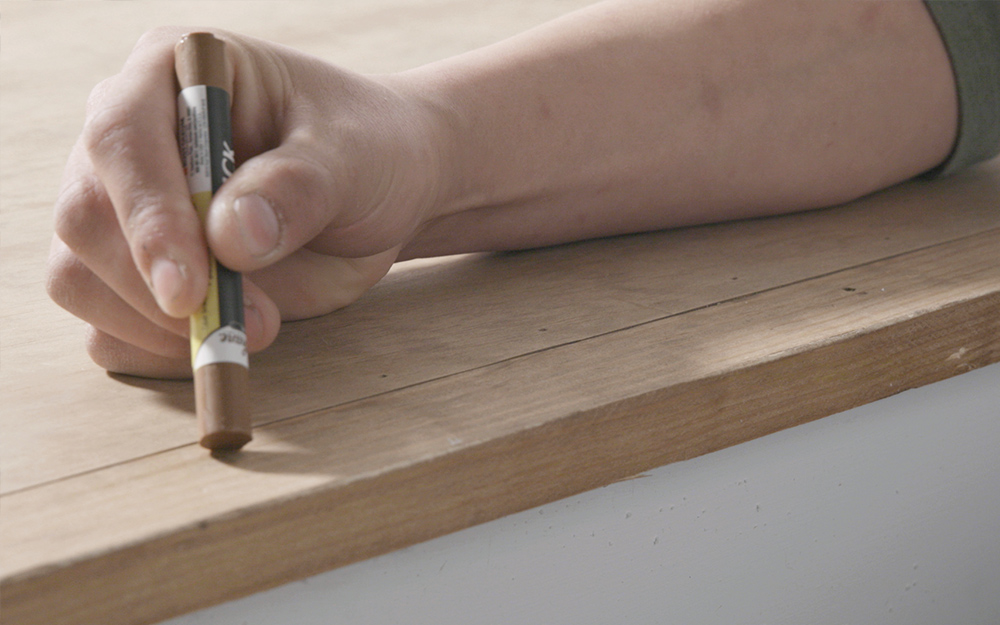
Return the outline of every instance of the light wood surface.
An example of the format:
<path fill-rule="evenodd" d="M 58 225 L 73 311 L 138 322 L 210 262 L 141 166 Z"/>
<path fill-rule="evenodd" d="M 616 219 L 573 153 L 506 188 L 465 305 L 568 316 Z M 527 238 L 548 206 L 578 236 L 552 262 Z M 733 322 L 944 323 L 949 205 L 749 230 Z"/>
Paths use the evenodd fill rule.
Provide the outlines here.
<path fill-rule="evenodd" d="M 3 623 L 148 623 L 256 591 L 740 442 L 1000 360 L 1000 160 L 945 181 L 910 183 L 844 207 L 798 215 L 596 241 L 515 254 L 473 255 L 401 264 L 361 302 L 328 317 L 286 325 L 276 346 L 251 360 L 256 439 L 240 455 L 219 461 L 197 446 L 191 384 L 109 376 L 89 362 L 82 348 L 82 325 L 47 301 L 43 270 L 61 167 L 81 123 L 88 89 L 117 70 L 140 32 L 158 24 L 218 25 L 287 43 L 365 72 L 398 69 L 488 43 L 587 2 L 359 1 L 334 3 L 3 3 L 2 91 L 2 237 L 0 243 L 2 410 L 0 445 L 0 544 Z"/>

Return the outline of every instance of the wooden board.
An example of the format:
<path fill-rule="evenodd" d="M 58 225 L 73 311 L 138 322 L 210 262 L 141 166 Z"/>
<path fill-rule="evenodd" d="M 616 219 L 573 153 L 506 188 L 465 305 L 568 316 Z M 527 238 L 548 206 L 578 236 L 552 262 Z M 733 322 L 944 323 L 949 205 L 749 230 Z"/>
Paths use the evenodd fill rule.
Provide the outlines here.
<path fill-rule="evenodd" d="M 214 460 L 196 445 L 190 384 L 109 376 L 89 363 L 81 347 L 81 324 L 48 302 L 41 282 L 59 171 L 79 126 L 85 95 L 94 82 L 116 70 L 138 33 L 159 21 L 223 24 L 349 62 L 381 49 L 364 69 L 383 70 L 480 45 L 570 8 L 573 3 L 386 2 L 247 3 L 232 17 L 228 3 L 62 4 L 5 4 L 2 85 L 2 237 L 0 244 L 2 411 L 0 418 L 0 588 L 4 623 L 147 623 L 253 592 L 737 443 L 1000 360 L 1000 160 L 944 182 L 914 182 L 843 207 L 806 214 L 596 241 L 514 254 L 476 255 L 403 263 L 357 305 L 320 319 L 286 325 L 277 345 L 252 361 L 257 439 L 238 457 Z M 114 17 L 120 29 L 97 41 L 75 25 Z M 391 34 L 418 22 L 424 28 L 404 45 L 384 51 Z M 345 38 L 308 30 L 319 15 Z"/>

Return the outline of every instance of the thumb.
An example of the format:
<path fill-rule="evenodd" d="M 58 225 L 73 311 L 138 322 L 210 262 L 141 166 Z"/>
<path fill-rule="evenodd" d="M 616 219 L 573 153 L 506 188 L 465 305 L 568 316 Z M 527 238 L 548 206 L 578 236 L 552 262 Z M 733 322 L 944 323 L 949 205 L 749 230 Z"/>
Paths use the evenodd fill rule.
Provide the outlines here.
<path fill-rule="evenodd" d="M 291 144 L 285 144 L 275 149 L 257 156 L 242 164 L 216 194 L 207 218 L 206 233 L 210 248 L 222 264 L 239 271 L 251 271 L 271 265 L 297 251 L 329 226 L 340 202 L 335 191 L 337 187 L 333 173 L 317 159 Z"/>

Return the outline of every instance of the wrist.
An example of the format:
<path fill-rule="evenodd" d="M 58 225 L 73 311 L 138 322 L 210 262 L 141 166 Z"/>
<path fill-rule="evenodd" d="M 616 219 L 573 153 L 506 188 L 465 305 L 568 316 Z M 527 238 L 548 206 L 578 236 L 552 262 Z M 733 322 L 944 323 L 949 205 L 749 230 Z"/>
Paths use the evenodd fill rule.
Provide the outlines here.
<path fill-rule="evenodd" d="M 488 173 L 479 168 L 478 172 L 470 149 L 473 138 L 468 119 L 467 103 L 455 90 L 455 77 L 439 66 L 427 66 L 393 75 L 390 79 L 392 87 L 414 106 L 416 123 L 420 128 L 413 136 L 425 144 L 428 181 L 432 189 L 428 196 L 430 201 L 422 209 L 418 217 L 418 230 L 430 223 L 449 216 L 486 205 L 487 201 L 479 189 L 479 177 Z"/>

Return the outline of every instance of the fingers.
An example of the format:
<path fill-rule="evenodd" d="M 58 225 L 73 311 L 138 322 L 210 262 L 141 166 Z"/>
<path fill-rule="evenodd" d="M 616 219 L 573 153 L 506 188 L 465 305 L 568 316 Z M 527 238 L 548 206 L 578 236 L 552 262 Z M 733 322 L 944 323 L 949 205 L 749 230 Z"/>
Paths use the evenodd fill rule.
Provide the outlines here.
<path fill-rule="evenodd" d="M 209 246 L 223 264 L 252 276 L 244 281 L 246 329 L 251 352 L 261 350 L 276 338 L 281 318 L 296 319 L 324 314 L 352 302 L 385 275 L 433 195 L 427 165 L 427 128 L 387 86 L 340 71 L 295 52 L 231 36 L 235 75 L 233 125 L 239 168 L 215 196 L 204 229 L 191 203 L 176 139 L 176 92 L 172 49 L 183 29 L 160 29 L 142 38 L 120 74 L 97 86 L 90 97 L 86 127 L 70 158 L 56 209 L 56 235 L 50 260 L 49 293 L 56 302 L 91 325 L 88 348 L 94 360 L 110 370 L 145 375 L 189 375 L 188 317 L 201 303 L 207 290 Z"/>
<path fill-rule="evenodd" d="M 58 304 L 104 333 L 134 345 L 141 350 L 167 358 L 182 359 L 190 354 L 184 321 L 173 320 L 175 327 L 168 329 L 155 323 L 131 306 L 93 272 L 59 240 L 54 238 L 50 257 L 47 287 L 50 297 Z"/>
<path fill-rule="evenodd" d="M 94 362 L 110 372 L 145 377 L 165 379 L 186 379 L 192 377 L 190 357 L 172 358 L 150 353 L 130 343 L 123 341 L 96 328 L 90 327 L 87 334 L 86 345 L 88 353 Z"/>
<path fill-rule="evenodd" d="M 109 371 L 155 377 L 190 377 L 190 343 L 187 331 L 188 321 L 172 319 L 160 313 L 170 327 L 165 327 L 152 321 L 123 299 L 93 272 L 56 236 L 53 241 L 49 264 L 48 292 L 54 301 L 91 325 L 87 343 L 89 353 L 95 362 Z M 263 350 L 276 338 L 280 325 L 280 314 L 276 306 L 258 286 L 244 280 L 245 325 L 249 351 L 253 353 Z"/>
<path fill-rule="evenodd" d="M 176 333 L 186 333 L 186 321 L 169 316 L 162 312 L 135 266 L 128 244 L 124 238 L 111 203 L 103 186 L 90 170 L 86 156 L 79 143 L 71 155 L 67 168 L 66 182 L 57 199 L 55 211 L 55 231 L 65 250 L 54 244 L 52 254 L 54 261 L 66 256 L 94 273 L 103 285 L 143 315 L 161 327 Z M 63 281 L 72 284 L 69 278 L 57 274 L 53 285 L 60 288 Z"/>
<path fill-rule="evenodd" d="M 244 277 L 243 282 L 244 310 L 244 321 L 247 338 L 247 348 L 250 353 L 255 353 L 261 351 L 273 343 L 277 336 L 281 325 L 282 315 L 277 305 L 267 293 L 252 281 Z"/>
<path fill-rule="evenodd" d="M 203 299 L 207 284 L 207 254 L 201 226 L 191 203 L 176 141 L 176 96 L 172 48 L 168 43 L 177 37 L 158 30 L 140 41 L 122 73 L 102 83 L 91 95 L 82 143 L 94 171 L 113 207 L 135 265 L 153 293 L 160 308 L 170 316 L 183 317 L 192 313 Z"/>

